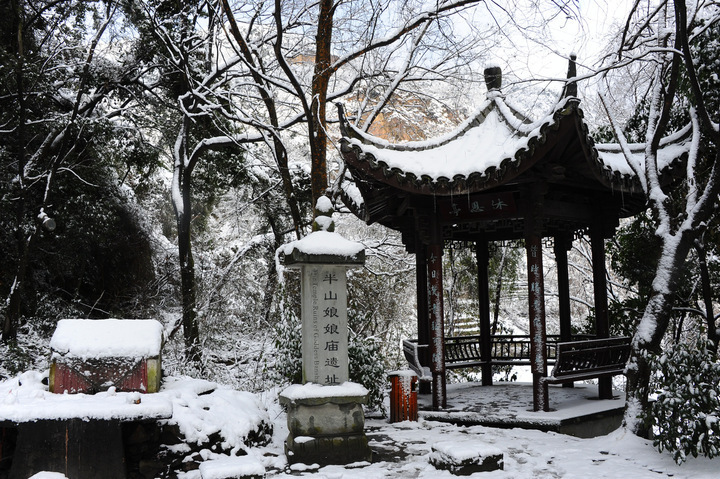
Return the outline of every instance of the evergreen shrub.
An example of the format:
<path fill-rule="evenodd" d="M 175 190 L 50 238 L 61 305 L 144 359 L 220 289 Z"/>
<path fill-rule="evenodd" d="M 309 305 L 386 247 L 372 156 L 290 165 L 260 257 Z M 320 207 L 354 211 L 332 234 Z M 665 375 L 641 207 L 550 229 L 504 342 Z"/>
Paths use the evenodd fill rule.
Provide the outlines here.
<path fill-rule="evenodd" d="M 660 451 L 668 450 L 677 464 L 682 464 L 690 454 L 694 457 L 701 455 L 712 458 L 720 454 L 720 401 L 717 394 L 720 389 L 720 364 L 715 350 L 707 339 L 699 339 L 696 344 L 680 344 L 653 359 L 654 364 L 657 398 L 652 407 L 652 416 L 649 420 L 653 426 L 654 444 Z"/>

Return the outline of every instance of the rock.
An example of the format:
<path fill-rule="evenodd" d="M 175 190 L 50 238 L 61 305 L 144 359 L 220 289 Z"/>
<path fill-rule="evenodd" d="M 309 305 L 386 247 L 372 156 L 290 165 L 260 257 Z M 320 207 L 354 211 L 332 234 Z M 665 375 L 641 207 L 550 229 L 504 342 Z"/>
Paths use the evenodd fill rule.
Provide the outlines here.
<path fill-rule="evenodd" d="M 477 472 L 485 472 L 503 469 L 503 454 L 501 450 L 477 440 L 471 440 L 462 442 L 450 441 L 438 442 L 432 446 L 432 452 L 429 457 L 429 461 L 435 468 L 448 471 L 456 475 L 470 475 Z"/>

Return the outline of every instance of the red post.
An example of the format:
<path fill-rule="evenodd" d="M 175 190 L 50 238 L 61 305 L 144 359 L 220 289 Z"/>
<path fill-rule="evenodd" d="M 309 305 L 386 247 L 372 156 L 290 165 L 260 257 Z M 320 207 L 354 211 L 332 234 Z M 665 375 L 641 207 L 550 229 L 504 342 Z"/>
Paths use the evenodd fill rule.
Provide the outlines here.
<path fill-rule="evenodd" d="M 571 321 L 571 311 L 569 286 L 568 251 L 572 246 L 572 238 L 567 236 L 555 236 L 554 249 L 556 259 L 558 288 L 559 306 L 560 342 L 567 342 L 572 340 Z M 573 388 L 574 382 L 566 382 L 561 385 L 567 388 Z"/>
<path fill-rule="evenodd" d="M 607 292 L 604 237 L 602 223 L 597 219 L 591 228 L 591 245 L 593 269 L 593 278 L 596 324 L 596 334 L 598 338 L 609 338 L 609 316 Z M 612 377 L 599 378 L 599 397 L 602 399 L 613 399 L 612 386 Z"/>
<path fill-rule="evenodd" d="M 430 324 L 430 340 L 433 404 L 433 410 L 443 409 L 447 407 L 446 394 L 446 376 L 444 356 L 444 322 L 443 299 L 442 264 L 443 245 L 441 243 L 428 246 L 427 264 L 428 268 L 428 289 Z"/>
<path fill-rule="evenodd" d="M 542 253 L 542 242 L 540 237 L 536 235 L 530 235 L 525 238 L 528 270 L 528 289 L 531 347 L 531 369 L 533 376 L 533 411 L 549 411 L 548 391 L 547 386 L 541 384 L 540 378 L 547 375 L 545 315 L 543 270 Z"/>
<path fill-rule="evenodd" d="M 417 390 L 418 377 L 411 371 L 399 371 L 388 374 L 391 382 L 390 403 L 390 423 L 405 421 L 418 421 Z"/>
<path fill-rule="evenodd" d="M 484 239 L 476 243 L 476 258 L 478 270 L 478 287 L 479 317 L 481 344 L 481 358 L 484 364 L 481 366 L 482 374 L 482 386 L 490 386 L 493 384 L 491 359 L 492 354 L 492 334 L 490 321 L 489 288 L 489 282 L 488 271 L 489 259 L 488 242 Z"/>

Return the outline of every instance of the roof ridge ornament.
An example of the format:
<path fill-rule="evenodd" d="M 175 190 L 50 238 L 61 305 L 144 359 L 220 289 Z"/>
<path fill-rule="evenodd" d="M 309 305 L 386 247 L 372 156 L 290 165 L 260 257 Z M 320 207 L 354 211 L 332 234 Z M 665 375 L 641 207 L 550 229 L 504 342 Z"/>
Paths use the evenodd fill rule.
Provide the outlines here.
<path fill-rule="evenodd" d="M 495 91 L 499 91 L 502 86 L 502 71 L 500 66 L 494 64 L 490 64 L 484 68 L 484 77 L 488 92 Z"/>
<path fill-rule="evenodd" d="M 566 83 L 563 89 L 562 98 L 577 97 L 578 93 L 577 83 L 574 79 L 577 75 L 577 70 L 576 65 L 577 55 L 574 53 L 570 53 L 569 60 L 567 76 L 568 81 Z"/>

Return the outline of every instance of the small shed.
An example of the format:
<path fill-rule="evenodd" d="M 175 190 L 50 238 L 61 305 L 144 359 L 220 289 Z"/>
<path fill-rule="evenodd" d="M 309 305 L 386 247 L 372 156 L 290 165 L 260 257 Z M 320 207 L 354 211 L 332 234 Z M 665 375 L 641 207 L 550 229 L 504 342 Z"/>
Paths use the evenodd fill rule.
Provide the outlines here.
<path fill-rule="evenodd" d="M 99 320 L 65 319 L 59 321 L 50 343 L 52 361 L 49 380 L 50 391 L 56 393 L 80 393 L 93 394 L 114 387 L 117 391 L 151 393 L 159 391 L 161 376 L 161 352 L 163 340 L 163 327 L 157 320 L 129 320 L 113 319 Z"/>

